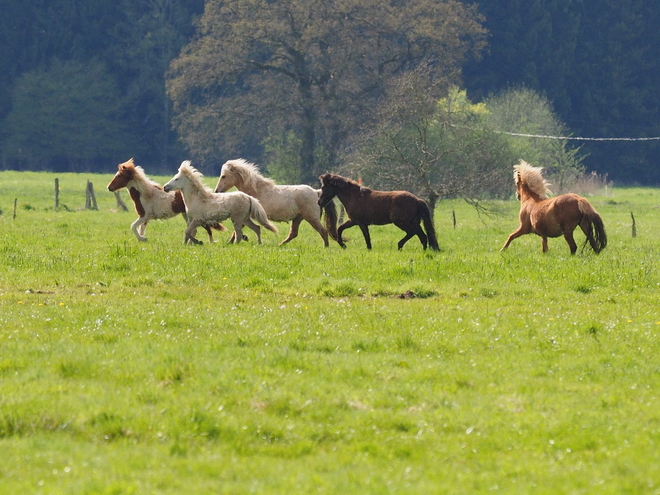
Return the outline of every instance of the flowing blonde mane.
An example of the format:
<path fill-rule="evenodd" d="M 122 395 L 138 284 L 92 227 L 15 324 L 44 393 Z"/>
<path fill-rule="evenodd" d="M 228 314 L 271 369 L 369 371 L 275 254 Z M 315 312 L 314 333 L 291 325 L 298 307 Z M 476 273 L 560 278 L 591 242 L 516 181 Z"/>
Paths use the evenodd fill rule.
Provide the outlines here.
<path fill-rule="evenodd" d="M 190 161 L 187 160 L 182 162 L 181 166 L 179 168 L 179 173 L 184 176 L 188 178 L 190 182 L 193 187 L 200 195 L 204 197 L 208 197 L 213 194 L 213 190 L 209 187 L 203 182 L 203 174 L 196 169 L 192 166 Z"/>
<path fill-rule="evenodd" d="M 141 185 L 139 188 L 144 195 L 148 197 L 151 197 L 153 193 L 153 188 L 162 189 L 162 186 L 148 177 L 142 167 L 134 164 L 134 159 L 130 158 L 128 161 L 120 165 L 120 166 L 130 170 L 132 174 L 132 179 Z"/>
<path fill-rule="evenodd" d="M 223 166 L 223 170 L 226 167 L 241 178 L 246 188 L 257 190 L 259 185 L 262 184 L 275 185 L 275 181 L 264 177 L 260 173 L 258 167 L 254 164 L 243 159 L 228 160 Z"/>
<path fill-rule="evenodd" d="M 547 194 L 552 194 L 548 187 L 550 185 L 542 176 L 543 167 L 534 167 L 521 159 L 518 165 L 514 165 L 514 179 L 516 184 L 521 183 L 527 186 L 531 192 L 543 198 L 547 198 Z"/>

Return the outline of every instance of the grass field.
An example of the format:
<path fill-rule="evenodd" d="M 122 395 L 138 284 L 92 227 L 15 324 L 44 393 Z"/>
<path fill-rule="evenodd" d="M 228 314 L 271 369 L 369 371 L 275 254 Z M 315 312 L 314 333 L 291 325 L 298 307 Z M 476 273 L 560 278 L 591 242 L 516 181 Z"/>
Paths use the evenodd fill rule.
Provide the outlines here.
<path fill-rule="evenodd" d="M 53 174 L 0 171 L 0 493 L 130 494 L 243 493 L 660 493 L 660 217 L 660 190 L 616 189 L 589 198 L 604 219 L 610 243 L 599 257 L 586 250 L 571 258 L 564 239 L 550 240 L 550 253 L 542 256 L 540 237 L 524 236 L 503 253 L 498 250 L 517 225 L 518 202 L 489 203 L 496 215 L 482 216 L 460 201 L 440 202 L 435 218 L 441 253 L 424 252 L 415 238 L 400 251 L 395 250 L 401 232 L 393 226 L 372 228 L 373 251 L 368 252 L 358 228 L 347 230 L 348 248 L 323 248 L 320 237 L 307 225 L 289 246 L 277 247 L 288 226 L 280 224 L 280 234 L 264 233 L 264 244 L 227 245 L 228 232 L 215 235 L 219 243 L 184 247 L 182 218 L 149 224 L 146 243 L 138 243 L 129 228 L 136 214 L 116 211 L 114 196 L 105 190 L 110 175 L 60 174 L 60 202 L 68 207 L 53 211 Z M 82 210 L 86 180 L 94 182 L 100 210 Z M 637 236 L 631 236 L 631 211 L 635 215 Z"/>

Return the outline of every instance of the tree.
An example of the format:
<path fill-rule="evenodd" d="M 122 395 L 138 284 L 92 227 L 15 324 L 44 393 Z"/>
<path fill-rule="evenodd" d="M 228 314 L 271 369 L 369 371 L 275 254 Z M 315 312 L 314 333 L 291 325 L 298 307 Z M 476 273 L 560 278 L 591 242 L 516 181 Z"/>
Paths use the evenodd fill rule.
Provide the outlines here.
<path fill-rule="evenodd" d="M 312 182 L 321 170 L 316 162 L 319 149 L 323 149 L 329 166 L 337 164 L 337 153 L 351 132 L 370 115 L 369 110 L 382 95 L 388 78 L 417 66 L 422 61 L 432 57 L 434 71 L 450 79 L 456 79 L 465 60 L 479 52 L 483 45 L 484 32 L 474 8 L 453 0 L 404 0 L 393 2 L 378 0 L 285 0 L 274 2 L 266 0 L 209 0 L 199 26 L 199 37 L 187 47 L 172 65 L 168 88 L 177 113 L 176 126 L 192 154 L 203 160 L 223 152 L 240 153 L 248 146 L 260 145 L 273 129 L 282 134 L 292 131 L 300 141 L 299 165 L 304 182 Z"/>
<path fill-rule="evenodd" d="M 424 197 L 433 212 L 439 198 L 460 196 L 472 203 L 475 199 L 508 195 L 510 188 L 510 169 L 513 159 L 506 139 L 488 127 L 486 105 L 469 103 L 465 92 L 453 87 L 444 91 L 445 97 L 437 98 L 445 83 L 432 80 L 428 71 L 418 70 L 402 76 L 381 109 L 382 114 L 378 125 L 363 135 L 361 140 L 354 144 L 355 149 L 348 157 L 344 170 L 354 176 L 361 176 L 371 187 L 408 190 Z"/>
<path fill-rule="evenodd" d="M 585 157 L 578 148 L 571 147 L 568 139 L 555 139 L 559 137 L 570 137 L 570 131 L 553 110 L 551 103 L 548 98 L 528 88 L 520 88 L 508 90 L 488 98 L 485 102 L 489 111 L 488 119 L 494 129 L 510 137 L 510 145 L 517 159 L 522 159 L 536 166 L 540 166 L 546 169 L 549 178 L 557 187 L 554 193 L 560 193 L 575 183 L 576 180 L 584 174 L 585 167 L 582 163 Z M 510 134 L 525 134 L 549 137 L 534 137 L 514 136 Z"/>
<path fill-rule="evenodd" d="M 121 124 L 122 109 L 116 104 L 120 100 L 116 83 L 106 70 L 103 64 L 96 62 L 86 64 L 54 61 L 48 70 L 36 70 L 25 73 L 18 80 L 12 95 L 13 109 L 7 117 L 3 159 L 25 164 L 32 169 L 54 169 L 73 171 L 90 168 L 97 159 L 109 160 L 118 154 L 126 156 L 140 147 L 129 130 Z"/>

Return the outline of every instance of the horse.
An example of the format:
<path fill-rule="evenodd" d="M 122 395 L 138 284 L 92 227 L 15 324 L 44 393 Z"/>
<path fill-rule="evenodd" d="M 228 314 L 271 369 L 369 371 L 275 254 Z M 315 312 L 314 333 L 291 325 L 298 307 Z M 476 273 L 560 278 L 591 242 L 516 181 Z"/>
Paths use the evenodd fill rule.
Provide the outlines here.
<path fill-rule="evenodd" d="M 261 228 L 252 221 L 252 217 L 260 224 L 273 232 L 278 233 L 277 227 L 270 223 L 265 211 L 257 199 L 242 192 L 236 192 L 217 194 L 203 183 L 203 175 L 192 166 L 190 161 L 182 161 L 177 174 L 163 186 L 164 191 L 181 190 L 187 213 L 191 220 L 185 232 L 186 239 L 196 244 L 203 244 L 193 236 L 198 226 L 211 222 L 220 222 L 230 217 L 234 227 L 234 231 L 230 242 L 238 243 L 244 239 L 242 231 L 243 224 L 247 226 L 255 232 L 259 244 L 261 244 Z"/>
<path fill-rule="evenodd" d="M 337 241 L 343 249 L 346 246 L 342 238 L 343 231 L 355 225 L 361 228 L 368 249 L 372 249 L 368 225 L 382 225 L 392 223 L 407 233 L 398 243 L 399 251 L 409 239 L 417 235 L 425 250 L 429 245 L 432 250 L 439 250 L 435 230 L 429 208 L 425 201 L 407 191 L 395 191 L 389 192 L 373 190 L 362 186 L 353 180 L 337 175 L 327 173 L 319 176 L 322 186 L 318 204 L 322 207 L 337 196 L 344 206 L 348 220 L 339 226 L 337 236 Z M 426 234 L 419 223 L 423 222 Z"/>
<path fill-rule="evenodd" d="M 147 177 L 142 167 L 135 165 L 133 158 L 118 165 L 118 171 L 110 182 L 107 187 L 110 192 L 114 192 L 126 187 L 133 202 L 139 218 L 131 224 L 131 229 L 139 241 L 147 241 L 146 234 L 147 223 L 155 218 L 163 220 L 181 214 L 188 224 L 184 201 L 180 191 L 170 192 L 165 192 L 161 186 Z M 213 222 L 207 225 L 202 225 L 208 233 L 210 243 L 214 242 L 211 228 L 221 231 L 227 230 L 221 223 Z"/>
<path fill-rule="evenodd" d="M 325 247 L 329 247 L 328 234 L 336 240 L 337 211 L 334 202 L 329 202 L 323 209 L 326 214 L 324 227 L 320 221 L 322 210 L 317 203 L 321 192 L 307 185 L 276 185 L 273 180 L 263 177 L 254 164 L 242 159 L 228 160 L 222 167 L 217 185 L 215 189 L 216 193 L 226 192 L 233 187 L 258 199 L 266 212 L 270 220 L 278 222 L 291 222 L 289 234 L 280 245 L 284 245 L 297 237 L 301 222 L 305 220 L 318 232 L 324 243 Z"/>
<path fill-rule="evenodd" d="M 573 235 L 574 231 L 578 225 L 587 237 L 583 247 L 588 243 L 596 254 L 600 253 L 607 245 L 607 238 L 602 219 L 587 199 L 572 193 L 564 194 L 551 198 L 547 196 L 550 192 L 547 181 L 542 177 L 542 167 L 534 167 L 521 159 L 519 164 L 514 166 L 514 179 L 516 186 L 516 197 L 521 203 L 519 218 L 520 226 L 508 238 L 501 250 L 502 252 L 509 246 L 513 239 L 529 233 L 534 233 L 542 237 L 542 250 L 545 254 L 548 250 L 547 239 L 564 236 L 570 248 L 571 255 L 576 254 L 577 248 Z"/>

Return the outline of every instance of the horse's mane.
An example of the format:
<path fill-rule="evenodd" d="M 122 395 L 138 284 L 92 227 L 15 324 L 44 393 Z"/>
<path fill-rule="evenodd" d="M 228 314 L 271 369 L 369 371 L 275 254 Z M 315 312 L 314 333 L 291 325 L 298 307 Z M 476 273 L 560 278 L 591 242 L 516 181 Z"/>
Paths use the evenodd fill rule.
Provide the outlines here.
<path fill-rule="evenodd" d="M 132 179 L 146 186 L 142 192 L 149 196 L 151 187 L 155 187 L 159 189 L 163 189 L 159 184 L 147 177 L 147 176 L 144 170 L 141 166 L 135 165 L 133 157 L 126 162 L 119 164 L 121 168 L 131 171 Z"/>
<path fill-rule="evenodd" d="M 264 183 L 272 185 L 276 183 L 271 179 L 263 177 L 259 171 L 258 166 L 241 158 L 239 159 L 231 160 L 227 161 L 223 167 L 227 166 L 231 167 L 236 174 L 243 180 L 245 187 L 252 189 L 257 190 L 260 183 Z"/>
<path fill-rule="evenodd" d="M 514 179 L 517 185 L 520 182 L 528 187 L 531 192 L 543 198 L 547 198 L 547 194 L 552 194 L 548 187 L 550 185 L 542 176 L 543 167 L 534 167 L 521 159 L 518 165 L 514 165 Z"/>
<path fill-rule="evenodd" d="M 190 181 L 193 186 L 198 192 L 201 196 L 207 197 L 212 194 L 213 194 L 213 190 L 209 187 L 203 182 L 203 174 L 196 169 L 191 165 L 191 161 L 185 159 L 179 168 L 179 173 L 186 176 Z"/>
<path fill-rule="evenodd" d="M 356 186 L 362 188 L 362 186 L 357 182 L 349 178 L 334 174 L 326 173 L 321 176 L 324 183 L 328 182 L 333 185 L 338 186 L 349 185 Z"/>

